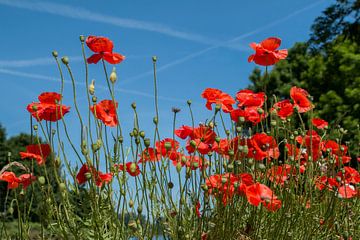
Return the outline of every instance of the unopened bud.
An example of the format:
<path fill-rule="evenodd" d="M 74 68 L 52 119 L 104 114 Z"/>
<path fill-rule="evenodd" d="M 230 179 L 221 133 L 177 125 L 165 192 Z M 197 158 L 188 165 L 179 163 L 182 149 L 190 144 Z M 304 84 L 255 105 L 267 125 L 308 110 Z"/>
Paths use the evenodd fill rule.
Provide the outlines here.
<path fill-rule="evenodd" d="M 190 106 L 192 103 L 192 101 L 191 100 L 187 100 L 187 104 Z"/>
<path fill-rule="evenodd" d="M 157 60 L 157 56 L 153 56 L 152 59 L 153 62 L 156 62 Z"/>
<path fill-rule="evenodd" d="M 179 174 L 182 168 L 182 166 L 180 162 L 178 162 L 176 166 L 176 169 Z"/>
<path fill-rule="evenodd" d="M 40 176 L 39 178 L 38 176 L 38 180 L 41 185 L 44 185 L 46 181 L 44 177 L 42 176 Z"/>
<path fill-rule="evenodd" d="M 55 58 L 58 57 L 58 52 L 56 51 L 52 51 L 53 58 L 54 56 Z"/>
<path fill-rule="evenodd" d="M 114 66 L 113 69 L 111 73 L 109 78 L 112 83 L 114 84 L 115 83 L 117 79 L 116 69 Z"/>
<path fill-rule="evenodd" d="M 165 144 L 164 145 L 166 150 L 169 151 L 172 147 L 170 142 L 165 142 Z"/>
<path fill-rule="evenodd" d="M 95 91 L 95 84 L 94 86 L 95 82 L 94 78 L 91 82 L 91 84 L 89 86 L 89 93 L 92 95 L 94 95 Z"/>
<path fill-rule="evenodd" d="M 79 38 L 81 42 L 84 42 L 85 40 L 85 36 L 84 35 L 80 35 Z"/>
<path fill-rule="evenodd" d="M 132 208 L 133 208 L 134 204 L 134 201 L 130 199 L 128 205 L 129 203 L 129 207 Z"/>
<path fill-rule="evenodd" d="M 150 139 L 149 138 L 145 138 L 144 141 L 144 143 L 145 147 L 149 147 L 150 145 Z"/>
<path fill-rule="evenodd" d="M 64 63 L 62 64 L 68 65 L 69 63 L 69 58 L 66 56 L 65 56 L 61 58 L 61 61 Z"/>
<path fill-rule="evenodd" d="M 174 186 L 175 185 L 171 182 L 169 182 L 168 185 L 169 189 L 172 189 Z"/>

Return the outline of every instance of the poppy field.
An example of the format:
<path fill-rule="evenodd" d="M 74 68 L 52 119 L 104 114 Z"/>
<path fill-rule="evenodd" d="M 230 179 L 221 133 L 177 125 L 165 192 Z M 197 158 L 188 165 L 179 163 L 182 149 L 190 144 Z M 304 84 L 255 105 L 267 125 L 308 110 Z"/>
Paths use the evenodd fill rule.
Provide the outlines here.
<path fill-rule="evenodd" d="M 192 120 L 189 126 L 177 121 L 179 109 L 173 108 L 168 117 L 173 119 L 172 136 L 161 136 L 159 129 L 160 124 L 158 90 L 156 74 L 157 57 L 152 58 L 153 69 L 154 109 L 153 130 L 145 132 L 139 124 L 136 102 L 131 105 L 134 115 L 122 120 L 117 114 L 122 103 L 117 101 L 114 88 L 119 81 L 116 70 L 113 66 L 127 60 L 124 56 L 116 52 L 116 45 L 109 38 L 100 36 L 79 36 L 84 62 L 86 89 L 77 88 L 71 67 L 71 58 L 58 56 L 56 50 L 52 54 L 61 79 L 58 93 L 51 89 L 34 97 L 34 101 L 25 106 L 30 115 L 32 143 L 26 147 L 26 151 L 19 152 L 22 162 L 11 160 L 0 172 L 0 181 L 7 182 L 7 194 L 14 197 L 5 203 L 5 211 L 0 217 L 0 239 L 200 239 L 204 240 L 221 239 L 360 239 L 360 174 L 357 167 L 360 160 L 359 151 L 351 152 L 349 144 L 342 139 L 348 130 L 327 123 L 332 119 L 321 119 L 313 112 L 316 107 L 312 100 L 311 90 L 292 85 L 286 99 L 267 94 L 266 84 L 259 93 L 249 89 L 240 89 L 230 93 L 210 87 L 198 93 L 203 99 L 203 111 L 208 112 L 210 117 L 199 123 L 194 121 L 191 99 L 187 101 L 188 109 L 181 109 Z M 258 43 L 249 44 L 253 52 L 247 59 L 263 69 L 267 78 L 269 68 L 288 57 L 288 50 L 280 49 L 281 39 L 276 37 L 270 37 Z M 104 72 L 103 80 L 107 86 L 108 99 L 98 99 L 96 85 L 89 75 L 89 68 L 96 68 Z M 74 141 L 68 131 L 67 118 L 69 114 L 76 115 L 81 127 L 77 134 L 82 137 L 80 142 Z M 79 112 L 77 96 L 77 91 L 86 91 L 87 113 Z M 63 98 L 65 74 L 72 80 L 72 99 Z M 124 129 L 122 125 L 124 121 L 133 122 L 133 129 Z M 30 217 L 35 212 L 40 224 L 34 226 Z M 76 159 L 68 159 L 70 151 Z"/>

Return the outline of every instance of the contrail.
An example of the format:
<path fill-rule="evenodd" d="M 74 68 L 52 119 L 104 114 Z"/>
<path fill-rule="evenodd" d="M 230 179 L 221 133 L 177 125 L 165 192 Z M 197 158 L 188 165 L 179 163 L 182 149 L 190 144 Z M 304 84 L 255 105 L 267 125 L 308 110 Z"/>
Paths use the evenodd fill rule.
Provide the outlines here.
<path fill-rule="evenodd" d="M 37 74 L 30 73 L 26 72 L 17 71 L 1 68 L 0 69 L 0 73 L 16 76 L 24 77 L 26 78 L 37 79 L 55 82 L 60 82 L 62 81 L 58 78 Z M 154 98 L 153 94 L 151 94 L 135 90 L 123 89 L 124 88 L 115 87 L 115 91 L 124 93 L 129 94 L 141 96 L 149 98 Z M 163 96 L 158 96 L 158 98 L 162 100 L 175 102 L 182 103 L 186 102 L 186 100 L 185 99 L 181 99 Z M 103 90 L 108 90 L 108 88 L 107 87 L 102 85 L 96 84 L 96 89 Z M 86 86 L 86 84 L 84 83 L 75 81 L 75 84 L 81 86 Z M 72 81 L 68 80 L 64 80 L 64 83 L 68 84 L 72 84 Z"/>
<path fill-rule="evenodd" d="M 237 41 L 241 40 L 258 33 L 269 28 L 279 24 L 301 13 L 311 9 L 315 7 L 326 0 L 321 0 L 316 2 L 294 12 L 286 16 L 276 20 L 263 26 L 256 29 L 250 32 L 242 34 L 231 39 L 214 45 L 193 53 L 174 61 L 164 65 L 156 70 L 160 72 L 169 68 L 180 64 L 194 58 L 204 54 L 214 49 L 227 46 Z M 150 70 L 140 74 L 126 79 L 121 83 L 128 83 L 141 78 L 150 75 L 154 71 Z"/>
<path fill-rule="evenodd" d="M 15 68 L 26 67 L 39 66 L 43 66 L 48 65 L 56 63 L 55 62 L 53 57 L 44 57 L 42 58 L 25 59 L 21 60 L 0 60 L 0 68 Z M 80 56 L 72 56 L 68 58 L 70 58 L 72 62 L 78 62 L 82 60 L 83 58 Z"/>
<path fill-rule="evenodd" d="M 79 19 L 89 21 L 103 23 L 121 27 L 126 28 L 149 31 L 158 33 L 177 38 L 210 45 L 217 44 L 219 41 L 203 36 L 199 34 L 182 31 L 177 30 L 165 25 L 161 24 L 125 18 L 121 18 L 112 16 L 105 15 L 88 10 L 83 8 L 54 3 L 37 1 L 2 0 L 0 0 L 0 4 L 12 7 L 20 8 L 29 10 L 34 11 L 47 13 L 75 19 Z M 237 47 L 230 46 L 230 48 L 235 48 L 242 49 Z"/>

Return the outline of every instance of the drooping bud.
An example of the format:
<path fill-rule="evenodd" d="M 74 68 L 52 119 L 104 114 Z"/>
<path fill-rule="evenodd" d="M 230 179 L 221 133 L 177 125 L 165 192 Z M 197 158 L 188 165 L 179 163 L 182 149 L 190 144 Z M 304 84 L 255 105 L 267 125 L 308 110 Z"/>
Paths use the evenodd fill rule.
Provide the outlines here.
<path fill-rule="evenodd" d="M 89 91 L 90 95 L 94 95 L 95 91 L 95 84 L 94 86 L 95 82 L 94 78 L 91 82 L 91 84 L 89 86 Z"/>
<path fill-rule="evenodd" d="M 62 64 L 68 65 L 69 63 L 69 58 L 66 56 L 65 56 L 61 58 L 61 61 L 64 63 Z"/>
<path fill-rule="evenodd" d="M 113 84 L 115 83 L 117 79 L 116 69 L 114 66 L 113 68 L 109 78 L 110 80 Z"/>
<path fill-rule="evenodd" d="M 52 51 L 53 58 L 54 56 L 55 58 L 58 57 L 58 52 L 54 50 L 55 51 Z"/>

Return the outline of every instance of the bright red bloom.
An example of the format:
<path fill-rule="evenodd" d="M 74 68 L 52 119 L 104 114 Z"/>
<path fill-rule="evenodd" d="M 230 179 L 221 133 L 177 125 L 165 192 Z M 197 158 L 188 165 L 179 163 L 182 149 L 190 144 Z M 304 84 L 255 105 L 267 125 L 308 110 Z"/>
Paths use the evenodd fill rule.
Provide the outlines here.
<path fill-rule="evenodd" d="M 70 107 L 63 105 L 58 104 L 61 102 L 62 96 L 59 94 L 55 92 L 44 92 L 38 96 L 38 98 L 40 102 L 36 102 L 32 103 L 27 106 L 27 110 L 31 113 L 31 115 L 39 121 L 43 120 L 55 122 L 61 119 L 65 114 L 69 112 L 70 108 Z"/>
<path fill-rule="evenodd" d="M 113 42 L 107 38 L 103 37 L 89 36 L 86 40 L 86 42 L 87 46 L 96 54 L 94 54 L 86 60 L 89 64 L 94 63 L 96 64 L 99 60 L 103 59 L 111 64 L 117 64 L 123 61 L 125 58 L 123 55 L 116 53 L 113 52 Z"/>
<path fill-rule="evenodd" d="M 172 160 L 177 158 L 177 151 L 179 147 L 179 143 L 175 140 L 171 138 L 166 138 L 162 140 L 157 142 L 156 143 L 156 150 L 161 156 L 169 158 Z"/>
<path fill-rule="evenodd" d="M 315 186 L 320 190 L 327 189 L 331 191 L 332 191 L 340 186 L 339 182 L 337 182 L 335 178 L 332 178 L 324 176 L 319 176 L 315 181 Z"/>
<path fill-rule="evenodd" d="M 309 130 L 306 135 L 305 137 L 299 136 L 298 136 L 295 138 L 296 140 L 300 145 L 304 145 L 306 148 L 306 156 L 304 156 L 308 159 L 309 156 L 312 156 L 312 158 L 315 162 L 321 155 L 321 150 L 320 152 L 321 144 L 321 138 L 315 130 L 311 131 Z"/>
<path fill-rule="evenodd" d="M 266 158 L 268 159 L 273 158 L 277 159 L 279 157 L 280 153 L 276 141 L 272 136 L 268 136 L 267 134 L 263 133 L 255 133 L 257 134 L 253 135 L 248 144 L 249 151 L 248 156 L 249 157 L 253 158 L 256 160 L 260 161 Z"/>
<path fill-rule="evenodd" d="M 283 164 L 285 165 L 278 166 L 274 166 L 270 168 L 267 172 L 267 176 L 268 178 L 271 182 L 275 182 L 277 184 L 283 185 L 284 183 L 289 177 L 292 173 L 297 173 L 293 171 L 296 170 L 291 165 L 287 164 Z"/>
<path fill-rule="evenodd" d="M 343 171 L 345 172 L 339 171 L 337 175 L 338 176 L 342 179 L 342 182 L 349 184 L 349 183 L 356 184 L 360 183 L 360 174 L 356 169 L 346 166 L 345 166 Z"/>
<path fill-rule="evenodd" d="M 338 188 L 338 197 L 343 198 L 347 198 L 345 199 L 351 198 L 357 195 L 357 192 L 354 186 L 347 184 L 344 185 Z"/>
<path fill-rule="evenodd" d="M 138 176 L 141 172 L 138 164 L 137 164 L 133 162 L 127 162 L 125 165 L 125 169 L 123 164 L 114 164 L 114 167 L 117 167 L 119 171 L 123 171 L 126 170 L 129 174 L 130 175 L 134 177 Z"/>
<path fill-rule="evenodd" d="M 263 92 L 255 93 L 251 90 L 245 89 L 237 92 L 236 97 L 237 102 L 238 100 L 238 107 L 262 107 L 265 101 L 265 93 Z"/>
<path fill-rule="evenodd" d="M 246 120 L 245 121 L 253 123 L 253 125 L 255 125 L 261 122 L 261 120 L 265 118 L 265 113 L 260 114 L 259 111 L 260 108 L 256 107 L 247 107 L 244 109 L 237 109 L 233 110 L 230 114 L 232 120 L 236 122 L 238 122 L 241 116 L 242 117 Z"/>
<path fill-rule="evenodd" d="M 195 207 L 195 212 L 198 218 L 201 218 L 201 214 L 200 209 L 201 206 L 199 201 L 197 201 Z"/>
<path fill-rule="evenodd" d="M 32 144 L 34 145 L 30 145 L 26 146 L 26 152 L 20 152 L 21 159 L 27 159 L 25 158 L 31 159 L 35 159 L 39 165 L 41 165 L 45 163 L 46 158 L 50 155 L 51 151 L 50 145 L 48 144 Z"/>
<path fill-rule="evenodd" d="M 256 51 L 255 54 L 249 56 L 248 61 L 249 62 L 250 62 L 254 61 L 256 64 L 264 66 L 268 66 L 273 65 L 279 61 L 279 60 L 287 58 L 288 52 L 286 49 L 279 50 L 275 50 L 280 47 L 281 43 L 281 39 L 275 37 L 271 37 L 264 40 L 259 44 L 255 43 L 251 43 L 250 46 L 252 48 Z"/>
<path fill-rule="evenodd" d="M 336 164 L 340 164 L 339 163 L 340 157 L 341 159 L 343 164 L 350 162 L 351 158 L 350 156 L 346 156 L 348 148 L 347 146 L 343 145 L 339 146 L 335 141 L 331 140 L 327 140 L 326 142 L 322 143 L 322 150 L 325 151 L 329 149 L 331 150 L 330 152 L 330 156 L 334 157 L 336 161 Z"/>
<path fill-rule="evenodd" d="M 140 155 L 139 163 L 148 162 L 155 162 L 160 160 L 161 159 L 161 155 L 158 153 L 156 149 L 152 148 L 146 148 Z"/>
<path fill-rule="evenodd" d="M 296 107 L 297 108 L 299 113 L 303 113 L 306 112 L 310 110 L 314 107 L 310 100 L 308 99 L 309 95 L 309 93 L 305 90 L 301 88 L 296 87 L 292 87 L 290 91 L 290 96 L 294 102 L 294 107 Z"/>
<path fill-rule="evenodd" d="M 77 180 L 80 185 L 85 183 L 88 180 L 86 176 L 87 173 L 90 173 L 92 178 L 95 182 L 95 184 L 99 187 L 101 187 L 103 184 L 104 183 L 108 184 L 112 179 L 112 174 L 110 173 L 105 173 L 105 174 L 100 171 L 98 171 L 92 166 L 89 167 L 87 164 L 84 164 L 79 171 L 76 177 Z"/>
<path fill-rule="evenodd" d="M 25 189 L 32 183 L 32 182 L 36 180 L 36 177 L 31 174 L 23 174 L 18 177 L 12 172 L 4 171 L 0 176 L 0 181 L 4 181 L 8 182 L 8 189 L 12 189 L 17 188 L 21 183 L 24 190 Z"/>
<path fill-rule="evenodd" d="M 281 208 L 281 200 L 278 200 L 277 198 L 270 188 L 265 185 L 258 183 L 256 183 L 246 188 L 246 196 L 248 201 L 251 205 L 258 206 L 261 202 L 268 210 L 272 211 L 275 211 Z"/>
<path fill-rule="evenodd" d="M 208 88 L 206 89 L 205 89 L 201 95 L 201 96 L 207 100 L 206 107 L 207 109 L 212 110 L 212 106 L 211 105 L 215 103 L 216 104 L 220 104 L 223 111 L 227 113 L 231 112 L 233 108 L 232 105 L 233 103 L 234 105 L 235 101 L 230 95 L 225 93 L 220 90 L 212 88 Z"/>
<path fill-rule="evenodd" d="M 328 122 L 322 119 L 318 118 L 314 118 L 312 119 L 312 123 L 316 128 L 321 129 L 323 129 L 327 127 L 328 127 Z"/>
<path fill-rule="evenodd" d="M 189 128 L 191 127 L 184 126 L 179 129 L 175 130 L 175 134 L 180 137 L 184 139 L 188 137 L 189 138 L 187 142 L 186 149 L 187 149 L 189 153 L 193 153 L 196 149 L 199 153 L 204 154 L 206 154 L 211 151 L 213 145 L 215 141 L 216 134 L 210 127 L 206 126 L 200 124 L 199 127 L 193 128 Z"/>
<path fill-rule="evenodd" d="M 213 175 L 207 178 L 205 182 L 208 188 L 208 192 L 216 196 L 220 196 L 224 205 L 226 205 L 228 200 L 232 198 L 234 196 L 235 192 L 235 188 L 234 184 L 239 181 L 239 179 L 235 174 L 229 173 L 225 173 L 227 174 L 219 174 Z M 216 191 L 213 190 L 216 189 Z"/>
<path fill-rule="evenodd" d="M 276 112 L 278 116 L 282 119 L 285 119 L 291 116 L 293 113 L 294 112 L 293 105 L 290 101 L 291 100 L 285 100 L 278 102 L 274 104 L 273 108 Z"/>
<path fill-rule="evenodd" d="M 118 106 L 118 104 L 115 100 L 115 105 L 112 100 L 102 100 L 102 101 L 90 107 L 91 112 L 95 115 L 94 116 L 100 120 L 106 125 L 110 127 L 114 127 L 118 125 L 118 121 L 116 109 Z"/>

